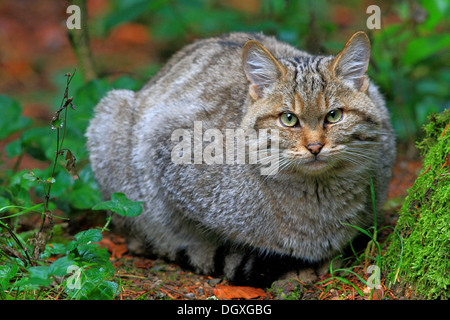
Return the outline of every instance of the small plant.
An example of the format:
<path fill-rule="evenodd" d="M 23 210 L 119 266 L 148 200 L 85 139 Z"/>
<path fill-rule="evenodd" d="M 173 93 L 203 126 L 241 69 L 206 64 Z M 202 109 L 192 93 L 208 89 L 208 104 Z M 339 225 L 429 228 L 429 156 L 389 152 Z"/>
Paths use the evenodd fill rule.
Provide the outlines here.
<path fill-rule="evenodd" d="M 54 219 L 69 219 L 54 214 L 57 206 L 64 207 L 59 201 L 64 198 L 64 194 L 69 193 L 68 187 L 78 188 L 77 196 L 83 195 L 81 184 L 87 184 L 85 195 L 89 192 L 95 194 L 96 190 L 88 180 L 92 180 L 85 168 L 78 172 L 74 153 L 63 145 L 68 133 L 68 109 L 74 110 L 73 97 L 69 97 L 69 86 L 75 74 L 65 74 L 66 80 L 64 95 L 59 107 L 51 121 L 51 129 L 56 132 L 56 149 L 52 155 L 52 165 L 45 171 L 34 170 L 23 172 L 16 172 L 24 151 L 30 148 L 36 140 L 30 140 L 26 137 L 11 142 L 7 148 L 12 155 L 20 155 L 13 170 L 6 173 L 4 178 L 0 177 L 2 184 L 0 191 L 0 224 L 2 237 L 0 239 L 0 299 L 112 299 L 119 293 L 120 288 L 114 275 L 115 270 L 107 250 L 98 244 L 102 239 L 102 232 L 106 230 L 112 216 L 108 216 L 105 227 L 78 232 L 72 241 L 58 242 L 51 242 L 55 226 Z M 123 194 L 112 194 L 112 200 L 100 203 L 92 209 L 97 210 L 108 210 L 123 215 L 135 216 L 140 214 L 142 210 L 141 203 L 131 201 Z M 40 214 L 40 223 L 36 231 L 19 232 L 19 219 L 30 213 Z M 6 98 L 2 98 L 16 111 L 16 117 L 22 119 L 19 123 L 24 124 L 9 133 L 25 128 L 30 122 L 20 116 L 20 107 Z M 29 195 L 32 190 L 35 195 L 41 195 L 41 203 L 33 205 Z M 81 202 L 71 198 L 73 204 L 83 208 L 88 207 L 88 203 Z M 53 198 L 52 190 L 57 195 L 57 199 Z M 33 127 L 29 131 L 36 132 Z M 74 184 L 71 180 L 77 180 Z"/>
<path fill-rule="evenodd" d="M 113 193 L 111 196 L 111 200 L 100 203 L 96 205 L 91 209 L 96 210 L 108 210 L 117 214 L 124 216 L 134 217 L 140 215 L 142 211 L 142 202 L 134 201 L 129 200 L 123 193 Z M 106 223 L 102 230 L 102 231 L 107 230 L 108 225 L 111 221 L 112 217 L 113 216 L 109 215 Z"/>
<path fill-rule="evenodd" d="M 324 292 L 333 289 L 341 289 L 338 284 L 339 282 L 356 292 L 362 297 L 368 294 L 369 299 L 374 298 L 374 294 L 379 295 L 381 291 L 376 290 L 380 283 L 380 273 L 382 254 L 382 249 L 384 245 L 379 243 L 378 238 L 379 232 L 386 228 L 391 228 L 389 225 L 382 228 L 378 228 L 376 207 L 376 201 L 373 180 L 370 179 L 371 198 L 373 207 L 373 225 L 366 229 L 361 228 L 357 226 L 345 223 L 343 224 L 356 229 L 370 239 L 363 253 L 356 252 L 351 241 L 349 245 L 355 257 L 347 258 L 351 263 L 348 267 L 340 268 L 333 268 L 333 262 L 342 258 L 342 255 L 335 257 L 332 261 L 329 269 L 331 277 L 317 283 L 317 285 L 325 285 Z M 353 280 L 359 281 L 363 284 L 365 288 L 361 289 Z M 364 275 L 372 272 L 372 276 L 369 276 L 366 281 Z M 384 298 L 386 293 L 384 291 L 381 296 L 377 296 L 378 299 Z M 394 232 L 385 240 L 387 243 Z M 352 280 L 347 279 L 351 276 Z"/>

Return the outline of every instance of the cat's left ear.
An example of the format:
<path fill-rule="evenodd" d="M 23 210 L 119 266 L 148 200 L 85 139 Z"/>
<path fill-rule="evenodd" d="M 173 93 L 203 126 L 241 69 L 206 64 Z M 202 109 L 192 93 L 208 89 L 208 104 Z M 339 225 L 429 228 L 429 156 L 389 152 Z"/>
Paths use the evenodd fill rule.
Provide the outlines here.
<path fill-rule="evenodd" d="M 273 86 L 275 82 L 285 76 L 286 71 L 284 68 L 262 44 L 254 40 L 249 40 L 244 45 L 242 53 L 242 60 L 245 73 L 250 83 L 249 92 L 251 97 L 256 100 L 263 97 L 268 88 Z"/>
<path fill-rule="evenodd" d="M 370 42 L 365 32 L 359 31 L 353 35 L 347 43 L 342 51 L 332 60 L 331 67 L 332 74 L 337 78 L 339 78 L 350 83 L 358 90 L 363 92 L 367 90 L 369 83 L 366 73 L 368 68 L 370 57 Z"/>

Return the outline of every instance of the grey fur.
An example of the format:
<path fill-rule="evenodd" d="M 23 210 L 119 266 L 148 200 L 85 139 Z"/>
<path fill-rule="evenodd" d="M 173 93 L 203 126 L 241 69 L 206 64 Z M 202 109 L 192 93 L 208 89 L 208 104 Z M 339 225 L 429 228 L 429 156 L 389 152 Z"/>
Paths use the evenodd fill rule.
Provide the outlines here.
<path fill-rule="evenodd" d="M 338 58 L 312 56 L 262 34 L 235 33 L 193 43 L 174 55 L 169 61 L 140 91 L 116 90 L 110 92 L 98 104 L 87 132 L 90 161 L 105 199 L 113 192 L 122 192 L 134 200 L 144 201 L 144 211 L 141 216 L 128 219 L 116 219 L 134 238 L 146 243 L 158 255 L 175 261 L 181 251 L 188 257 L 191 265 L 200 273 L 224 272 L 229 279 L 236 279 L 238 272 L 249 272 L 249 265 L 237 271 L 244 257 L 275 254 L 318 263 L 334 256 L 357 234 L 356 229 L 341 224 L 347 223 L 363 227 L 370 223 L 372 216 L 369 177 L 374 176 L 378 210 L 384 201 L 395 156 L 395 144 L 387 110 L 377 89 L 371 82 L 364 93 L 357 90 L 366 84 L 363 78 L 356 89 L 352 87 L 353 79 L 349 82 L 339 76 L 339 70 L 347 66 L 336 66 L 336 74 L 330 71 L 330 66 Z M 336 143 L 351 144 L 353 138 L 361 139 L 353 161 L 342 160 L 339 167 L 317 174 L 311 174 L 302 169 L 302 165 L 294 165 L 274 176 L 261 176 L 258 165 L 237 165 L 174 164 L 171 159 L 171 133 L 178 128 L 192 130 L 194 121 L 203 121 L 203 129 L 214 128 L 221 130 L 235 127 L 252 128 L 273 127 L 274 121 L 261 105 L 296 105 L 301 99 L 304 128 L 312 128 L 321 116 L 316 101 L 321 100 L 320 91 L 330 106 L 341 98 L 341 94 L 361 101 L 353 112 L 350 100 L 348 116 L 340 124 L 323 131 Z M 285 80 L 282 85 L 274 78 L 274 86 L 264 91 L 264 98 L 255 101 L 249 94 L 249 84 L 241 59 L 244 45 L 248 39 L 258 40 L 283 66 Z M 282 131 L 280 150 L 287 156 L 290 145 L 301 140 L 304 131 Z M 222 270 L 217 270 L 217 249 L 226 247 Z"/>

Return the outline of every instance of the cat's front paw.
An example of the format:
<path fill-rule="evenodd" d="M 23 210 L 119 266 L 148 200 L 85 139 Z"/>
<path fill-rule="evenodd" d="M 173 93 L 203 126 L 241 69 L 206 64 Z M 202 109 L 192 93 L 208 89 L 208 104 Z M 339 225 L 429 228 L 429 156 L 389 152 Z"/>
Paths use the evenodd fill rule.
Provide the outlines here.
<path fill-rule="evenodd" d="M 299 282 L 306 284 L 311 284 L 315 282 L 319 277 L 317 274 L 315 269 L 311 268 L 304 268 L 306 269 L 297 270 L 286 273 L 279 278 L 278 281 L 290 280 L 292 279 L 299 280 Z"/>
<path fill-rule="evenodd" d="M 315 267 L 308 267 L 290 271 L 282 275 L 278 280 L 283 280 L 296 279 L 305 284 L 311 284 L 317 281 L 322 276 L 330 272 L 331 268 L 335 270 L 342 266 L 342 261 L 338 259 L 334 259 L 332 260 L 328 260 L 320 264 Z"/>

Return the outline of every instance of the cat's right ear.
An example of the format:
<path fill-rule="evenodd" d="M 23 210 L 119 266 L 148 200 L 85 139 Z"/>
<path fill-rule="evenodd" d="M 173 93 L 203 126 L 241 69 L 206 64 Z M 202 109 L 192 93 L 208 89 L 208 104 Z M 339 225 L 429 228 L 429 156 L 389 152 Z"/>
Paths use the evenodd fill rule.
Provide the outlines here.
<path fill-rule="evenodd" d="M 262 44 L 254 40 L 249 40 L 244 44 L 242 55 L 242 59 L 244 70 L 248 80 L 250 81 L 249 94 L 255 100 L 263 97 L 266 90 L 272 86 L 275 82 L 285 76 L 286 72 L 284 68 Z"/>

